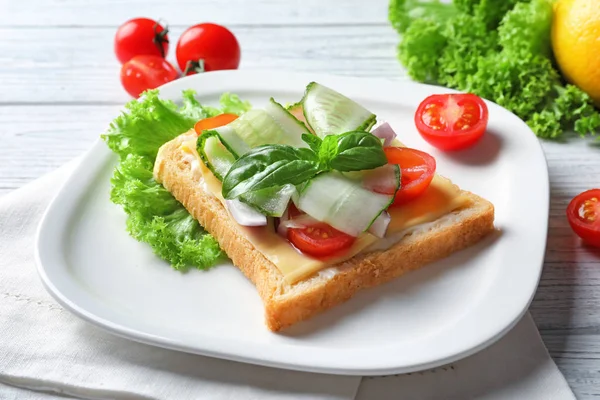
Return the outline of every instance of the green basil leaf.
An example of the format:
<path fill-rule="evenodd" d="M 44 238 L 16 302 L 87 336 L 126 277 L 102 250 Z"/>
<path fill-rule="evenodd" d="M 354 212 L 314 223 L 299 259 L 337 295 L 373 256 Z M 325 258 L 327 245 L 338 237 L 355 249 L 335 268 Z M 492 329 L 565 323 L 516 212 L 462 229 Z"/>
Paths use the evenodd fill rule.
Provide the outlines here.
<path fill-rule="evenodd" d="M 330 169 L 329 165 L 331 161 L 335 158 L 338 153 L 338 139 L 337 135 L 328 135 L 323 138 L 323 141 L 319 150 L 318 157 L 322 165 L 326 167 L 326 169 Z"/>
<path fill-rule="evenodd" d="M 304 142 L 308 144 L 311 149 L 317 154 L 319 153 L 319 150 L 321 146 L 322 142 L 321 138 L 313 134 L 302 134 L 301 138 Z"/>
<path fill-rule="evenodd" d="M 299 148 L 283 145 L 268 145 L 256 147 L 236 160 L 223 180 L 222 194 L 225 199 L 234 199 L 246 193 L 289 184 L 297 185 L 314 177 L 319 171 L 319 162 L 312 150 L 305 148 Z"/>
<path fill-rule="evenodd" d="M 387 160 L 380 139 L 370 133 L 361 131 L 352 131 L 337 136 L 337 154 L 329 163 L 330 168 L 343 172 L 373 169 L 387 164 Z"/>

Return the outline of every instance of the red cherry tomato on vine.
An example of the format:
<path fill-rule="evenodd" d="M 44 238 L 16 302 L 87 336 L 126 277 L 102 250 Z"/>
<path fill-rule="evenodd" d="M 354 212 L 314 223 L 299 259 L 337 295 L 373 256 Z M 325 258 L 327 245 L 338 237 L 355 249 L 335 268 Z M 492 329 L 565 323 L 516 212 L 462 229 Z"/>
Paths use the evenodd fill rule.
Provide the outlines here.
<path fill-rule="evenodd" d="M 475 144 L 483 135 L 487 127 L 488 117 L 488 109 L 484 101 L 479 97 L 473 94 L 440 94 L 427 97 L 419 106 L 415 114 L 415 122 L 417 129 L 424 139 L 433 146 L 443 150 L 458 150 L 467 148 Z"/>
<path fill-rule="evenodd" d="M 121 69 L 121 82 L 126 91 L 133 97 L 138 97 L 144 90 L 156 88 L 168 82 L 175 80 L 178 76 L 178 71 L 167 61 L 160 56 L 148 55 L 143 55 L 134 57 L 123 65 Z"/>
<path fill-rule="evenodd" d="M 600 247 L 600 189 L 591 189 L 576 196 L 572 199 L 567 209 L 567 214 L 568 220 L 574 232 L 586 242 L 596 247 Z"/>
<path fill-rule="evenodd" d="M 138 18 L 127 21 L 119 27 L 115 36 L 114 49 L 116 55 L 121 64 L 125 63 L 135 56 L 140 55 L 150 55 L 159 56 L 165 58 L 168 51 L 169 44 L 168 37 L 168 30 L 156 21 L 146 18 Z"/>
<path fill-rule="evenodd" d="M 239 65 L 241 53 L 239 44 L 233 33 L 226 28 L 220 25 L 209 23 L 203 23 L 188 28 L 181 36 L 176 47 L 176 57 L 180 70 L 186 75 L 194 74 L 198 72 L 220 70 L 237 69 Z"/>

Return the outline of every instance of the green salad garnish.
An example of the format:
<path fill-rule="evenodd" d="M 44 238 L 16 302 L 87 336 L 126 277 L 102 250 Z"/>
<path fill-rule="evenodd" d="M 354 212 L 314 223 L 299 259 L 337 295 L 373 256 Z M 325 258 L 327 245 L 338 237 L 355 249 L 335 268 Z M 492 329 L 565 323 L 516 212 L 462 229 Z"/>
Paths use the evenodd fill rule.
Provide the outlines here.
<path fill-rule="evenodd" d="M 153 179 L 153 165 L 160 146 L 193 127 L 198 120 L 224 113 L 242 114 L 250 108 L 250 104 L 239 99 L 236 95 L 224 94 L 221 98 L 221 107 L 217 108 L 201 105 L 194 97 L 195 93 L 190 90 L 183 92 L 183 104 L 179 106 L 172 102 L 158 98 L 158 91 L 154 90 L 146 92 L 142 99 L 129 102 L 126 106 L 126 111 L 114 120 L 106 133 L 102 137 L 112 151 L 119 155 L 119 162 L 112 179 L 111 201 L 122 206 L 127 215 L 127 229 L 130 235 L 140 241 L 148 243 L 156 254 L 168 262 L 177 270 L 186 270 L 192 267 L 203 269 L 211 268 L 223 254 L 216 240 L 208 234 L 178 201 L 161 185 Z"/>
<path fill-rule="evenodd" d="M 387 164 L 387 159 L 380 139 L 368 132 L 360 131 L 355 131 L 336 135 L 329 135 L 321 139 L 315 135 L 303 134 L 302 138 L 311 148 L 297 148 L 287 145 L 266 145 L 254 148 L 236 160 L 223 180 L 223 196 L 227 199 L 234 199 L 243 195 L 268 189 L 277 188 L 286 185 L 299 185 L 308 181 L 321 173 L 333 171 L 350 172 L 374 169 Z"/>
<path fill-rule="evenodd" d="M 550 43 L 550 27 L 552 19 L 552 0 L 456 0 L 452 3 L 442 3 L 437 0 L 422 1 L 416 0 L 391 0 L 389 7 L 389 19 L 392 25 L 401 35 L 397 56 L 412 78 L 418 81 L 434 83 L 472 93 L 495 102 L 513 112 L 524 120 L 538 136 L 545 138 L 560 138 L 567 130 L 573 130 L 581 135 L 596 134 L 600 128 L 600 113 L 594 106 L 589 96 L 575 86 L 565 83 L 554 63 Z"/>

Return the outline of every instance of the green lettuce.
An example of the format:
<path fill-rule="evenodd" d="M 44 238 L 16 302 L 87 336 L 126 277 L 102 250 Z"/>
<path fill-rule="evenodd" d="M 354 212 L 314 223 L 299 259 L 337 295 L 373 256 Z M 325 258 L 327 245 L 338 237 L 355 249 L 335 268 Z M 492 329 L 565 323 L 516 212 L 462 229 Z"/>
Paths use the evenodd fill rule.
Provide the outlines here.
<path fill-rule="evenodd" d="M 225 93 L 221 98 L 221 108 L 200 105 L 195 96 L 194 91 L 188 90 L 182 93 L 183 103 L 179 106 L 170 101 L 159 98 L 158 91 L 147 91 L 139 101 L 134 100 L 127 104 L 124 112 L 112 122 L 107 132 L 102 137 L 110 149 L 120 157 L 111 180 L 111 201 L 122 206 L 127 216 L 126 228 L 130 235 L 141 242 L 148 243 L 156 254 L 168 262 L 177 270 L 187 270 L 191 267 L 206 269 L 214 265 L 223 255 L 218 244 L 171 194 L 153 178 L 153 166 L 159 148 L 163 144 L 191 128 L 200 119 L 224 113 L 242 114 L 250 108 L 250 104 L 240 100 L 236 95 Z"/>
<path fill-rule="evenodd" d="M 581 135 L 596 134 L 600 129 L 600 113 L 586 94 L 576 87 L 565 83 L 554 63 L 550 43 L 550 30 L 553 0 L 456 0 L 452 3 L 445 3 L 435 0 L 390 0 L 389 17 L 391 25 L 402 35 L 398 50 L 398 58 L 412 78 L 418 81 L 443 85 L 466 92 L 471 92 L 497 103 L 521 117 L 539 137 L 556 139 L 562 137 L 566 131 L 573 130 Z"/>

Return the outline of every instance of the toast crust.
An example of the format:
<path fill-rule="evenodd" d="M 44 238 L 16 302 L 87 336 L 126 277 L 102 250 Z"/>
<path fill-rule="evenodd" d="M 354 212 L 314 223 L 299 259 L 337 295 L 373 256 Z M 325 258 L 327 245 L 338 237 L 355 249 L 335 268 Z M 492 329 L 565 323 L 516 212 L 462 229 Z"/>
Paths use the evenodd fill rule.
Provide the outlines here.
<path fill-rule="evenodd" d="M 185 134 L 163 145 L 159 151 L 155 164 L 154 175 L 218 242 L 233 263 L 254 283 L 265 306 L 265 323 L 270 330 L 278 331 L 317 314 L 349 299 L 360 290 L 376 286 L 392 280 L 409 271 L 417 269 L 476 243 L 494 229 L 494 207 L 490 202 L 469 192 L 461 192 L 469 198 L 468 205 L 441 218 L 439 222 L 419 231 L 407 231 L 405 236 L 388 249 L 362 253 L 344 262 L 334 265 L 336 273 L 316 275 L 292 285 L 287 283 L 275 265 L 262 255 L 239 231 L 226 210 L 218 199 L 204 190 L 192 168 L 189 158 L 180 148 Z"/>

